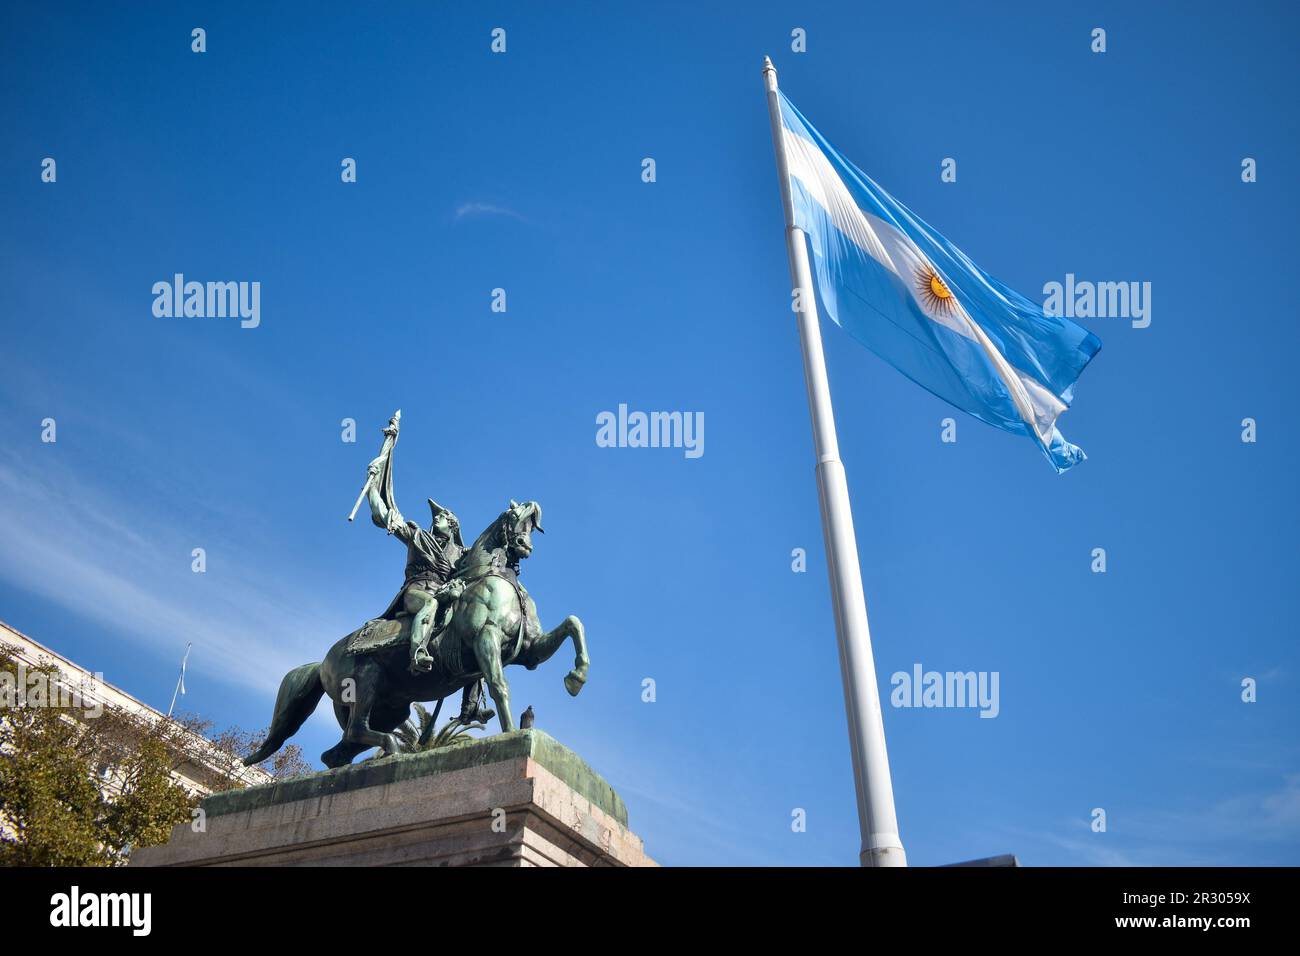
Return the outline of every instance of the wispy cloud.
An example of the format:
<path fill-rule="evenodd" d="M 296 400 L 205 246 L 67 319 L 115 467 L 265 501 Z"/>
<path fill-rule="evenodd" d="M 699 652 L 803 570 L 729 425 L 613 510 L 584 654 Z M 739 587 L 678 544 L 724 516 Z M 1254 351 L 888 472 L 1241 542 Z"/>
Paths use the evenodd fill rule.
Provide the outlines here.
<path fill-rule="evenodd" d="M 1135 825 L 1152 838 L 1185 843 L 1190 834 L 1196 834 L 1200 841 L 1232 843 L 1245 842 L 1278 844 L 1300 842 L 1300 774 L 1291 773 L 1284 776 L 1277 787 L 1266 791 L 1242 794 L 1217 801 L 1207 806 L 1182 810 L 1145 812 L 1135 817 Z"/>
<path fill-rule="evenodd" d="M 455 208 L 454 217 L 457 221 L 473 218 L 494 217 L 506 217 L 522 222 L 528 222 L 523 215 L 508 207 L 482 202 L 466 202 Z"/>
<path fill-rule="evenodd" d="M 1007 834 L 1027 844 L 1038 843 L 1065 852 L 1068 857 L 1060 862 L 1078 865 L 1115 866 L 1201 866 L 1250 865 L 1262 851 L 1300 853 L 1300 774 L 1288 773 L 1271 789 L 1243 793 L 1197 806 L 1177 808 L 1143 807 L 1110 814 L 1108 832 L 1092 833 L 1088 819 L 1064 820 L 1058 828 L 1048 830 L 1006 829 Z M 1032 857 L 1032 848 L 1028 847 L 1021 857 Z"/>
<path fill-rule="evenodd" d="M 226 558 L 223 573 L 196 575 L 190 569 L 190 545 L 177 537 L 139 502 L 111 498 L 48 461 L 37 468 L 8 450 L 0 454 L 0 577 L 67 610 L 71 621 L 91 621 L 115 635 L 171 658 L 186 641 L 193 641 L 203 670 L 228 683 L 273 692 L 284 672 L 323 650 L 292 639 L 294 634 L 341 635 L 340 622 L 312 610 L 313 602 L 293 600 L 300 588 L 277 578 L 254 561 Z M 102 668 L 93 659 L 82 662 L 95 671 Z M 53 641 L 58 635 L 33 635 Z"/>
<path fill-rule="evenodd" d="M 658 835 L 655 844 L 646 848 L 651 855 L 662 854 L 672 862 L 682 862 L 689 865 L 775 866 L 784 861 L 780 854 L 769 852 L 755 836 L 741 825 L 705 808 L 706 801 L 676 793 L 660 784 L 651 788 L 641 787 L 622 781 L 618 788 L 620 793 L 637 798 L 648 824 Z"/>

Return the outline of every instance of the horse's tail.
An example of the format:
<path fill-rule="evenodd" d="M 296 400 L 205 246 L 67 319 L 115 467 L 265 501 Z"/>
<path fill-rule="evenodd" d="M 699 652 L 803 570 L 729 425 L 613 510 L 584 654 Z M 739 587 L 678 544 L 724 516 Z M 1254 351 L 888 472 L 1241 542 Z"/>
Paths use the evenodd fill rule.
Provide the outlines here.
<path fill-rule="evenodd" d="M 320 678 L 321 663 L 311 663 L 296 668 L 288 673 L 282 681 L 277 697 L 271 726 L 266 739 L 257 750 L 242 762 L 249 767 L 266 759 L 280 749 L 288 738 L 298 731 L 315 709 L 324 693 L 324 688 Z"/>

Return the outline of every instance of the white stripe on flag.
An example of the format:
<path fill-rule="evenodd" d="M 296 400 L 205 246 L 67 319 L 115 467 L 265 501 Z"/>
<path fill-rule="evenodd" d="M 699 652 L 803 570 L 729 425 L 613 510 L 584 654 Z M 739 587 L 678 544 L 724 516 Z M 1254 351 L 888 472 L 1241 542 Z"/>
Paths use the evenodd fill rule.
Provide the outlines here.
<path fill-rule="evenodd" d="M 955 294 L 953 301 L 957 307 L 953 316 L 934 314 L 917 299 L 912 288 L 916 267 L 925 266 L 947 280 L 906 235 L 891 224 L 860 208 L 820 148 L 783 125 L 784 149 L 790 176 L 799 180 L 806 193 L 826 211 L 833 224 L 868 256 L 899 277 L 923 315 L 980 345 L 1012 398 L 1021 417 L 1044 443 L 1048 442 L 1056 419 L 1067 407 L 1053 393 L 1027 374 L 1011 366 L 978 324 L 973 321 Z"/>
<path fill-rule="evenodd" d="M 896 274 L 900 271 L 895 267 L 873 227 L 878 224 L 884 225 L 880 220 L 863 212 L 858 206 L 820 149 L 814 144 L 783 127 L 786 158 L 789 175 L 798 179 L 810 197 L 826 210 L 836 227 L 847 236 L 865 253 Z"/>

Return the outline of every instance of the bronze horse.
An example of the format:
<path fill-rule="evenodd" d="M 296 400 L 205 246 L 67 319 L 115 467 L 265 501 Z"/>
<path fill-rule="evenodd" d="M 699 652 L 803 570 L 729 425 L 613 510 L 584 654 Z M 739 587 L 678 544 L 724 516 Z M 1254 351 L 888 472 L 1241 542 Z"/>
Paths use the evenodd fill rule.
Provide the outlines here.
<path fill-rule="evenodd" d="M 531 531 L 542 532 L 540 504 L 513 502 L 479 537 L 457 564 L 452 578 L 465 584 L 446 626 L 428 643 L 433 669 L 417 674 L 408 669 L 411 617 L 372 621 L 333 644 L 322 662 L 303 665 L 289 672 L 281 683 L 267 740 L 243 762 L 249 766 L 270 757 L 303 725 L 326 693 L 330 697 L 344 737 L 320 757 L 327 767 L 343 766 L 366 749 L 379 746 L 385 756 L 398 752 L 398 741 L 391 732 L 408 720 L 412 702 L 439 701 L 484 678 L 504 732 L 515 729 L 503 667 L 519 663 L 531 670 L 550 658 L 568 638 L 575 644 L 575 663 L 564 679 L 566 690 L 576 697 L 586 680 L 589 664 L 583 624 L 570 614 L 553 630 L 542 634 L 534 603 L 518 580 L 518 562 L 532 554 Z"/>

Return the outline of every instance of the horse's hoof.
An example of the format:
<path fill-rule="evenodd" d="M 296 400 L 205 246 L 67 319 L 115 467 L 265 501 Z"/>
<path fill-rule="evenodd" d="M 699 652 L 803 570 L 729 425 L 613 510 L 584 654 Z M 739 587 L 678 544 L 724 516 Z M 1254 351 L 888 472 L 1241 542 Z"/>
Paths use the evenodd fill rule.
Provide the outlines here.
<path fill-rule="evenodd" d="M 576 671 L 570 671 L 564 679 L 564 684 L 566 689 L 571 696 L 577 696 L 584 685 L 586 678 Z"/>

